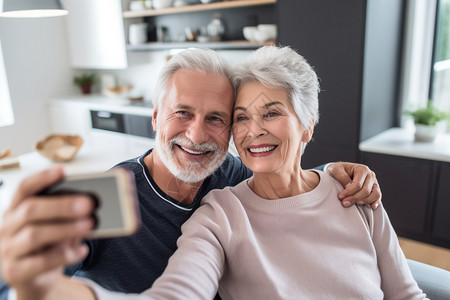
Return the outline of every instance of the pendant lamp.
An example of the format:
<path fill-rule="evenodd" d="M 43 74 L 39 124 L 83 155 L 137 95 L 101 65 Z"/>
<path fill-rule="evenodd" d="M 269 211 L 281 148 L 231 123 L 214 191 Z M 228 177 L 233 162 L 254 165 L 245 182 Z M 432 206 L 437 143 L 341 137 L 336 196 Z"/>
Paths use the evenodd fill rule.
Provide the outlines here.
<path fill-rule="evenodd" d="M 68 12 L 62 8 L 60 1 L 56 0 L 3 0 L 3 9 L 0 9 L 0 17 L 19 18 L 38 18 L 47 17 L 62 16 L 67 14 Z M 1 5 L 2 1 L 0 0 Z"/>

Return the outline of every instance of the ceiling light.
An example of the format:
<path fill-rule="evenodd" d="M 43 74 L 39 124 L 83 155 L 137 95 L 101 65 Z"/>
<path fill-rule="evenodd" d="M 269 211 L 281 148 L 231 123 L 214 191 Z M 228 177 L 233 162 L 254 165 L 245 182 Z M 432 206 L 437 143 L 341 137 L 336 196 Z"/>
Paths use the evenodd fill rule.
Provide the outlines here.
<path fill-rule="evenodd" d="M 38 18 L 47 17 L 62 16 L 68 14 L 67 10 L 63 10 L 61 3 L 57 0 L 3 0 L 3 9 L 0 13 L 0 17 L 19 18 Z M 0 0 L 0 4 L 2 1 Z"/>

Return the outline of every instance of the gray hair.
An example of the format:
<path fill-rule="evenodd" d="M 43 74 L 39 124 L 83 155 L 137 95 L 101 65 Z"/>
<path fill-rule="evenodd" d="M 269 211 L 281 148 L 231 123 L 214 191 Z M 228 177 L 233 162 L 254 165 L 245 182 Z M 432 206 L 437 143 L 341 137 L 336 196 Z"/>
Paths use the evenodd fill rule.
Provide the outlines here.
<path fill-rule="evenodd" d="M 232 72 L 231 67 L 226 59 L 225 59 L 216 52 L 210 49 L 192 48 L 184 50 L 171 58 L 162 69 L 155 86 L 155 94 L 153 100 L 154 107 L 161 105 L 167 90 L 167 84 L 171 77 L 176 71 L 181 70 L 193 71 L 200 72 L 204 74 L 209 74 L 222 75 L 228 78 L 231 85 L 232 81 Z"/>
<path fill-rule="evenodd" d="M 318 123 L 319 114 L 318 109 L 319 108 L 318 97 L 320 90 L 318 77 L 313 69 L 301 55 L 289 47 L 268 46 L 264 46 L 251 53 L 245 61 L 237 66 L 234 73 L 233 84 L 236 95 L 241 86 L 250 82 L 257 82 L 269 88 L 284 88 L 287 92 L 293 105 L 295 111 L 300 121 L 305 127 L 309 129 Z M 310 125 L 314 121 L 314 125 Z"/>

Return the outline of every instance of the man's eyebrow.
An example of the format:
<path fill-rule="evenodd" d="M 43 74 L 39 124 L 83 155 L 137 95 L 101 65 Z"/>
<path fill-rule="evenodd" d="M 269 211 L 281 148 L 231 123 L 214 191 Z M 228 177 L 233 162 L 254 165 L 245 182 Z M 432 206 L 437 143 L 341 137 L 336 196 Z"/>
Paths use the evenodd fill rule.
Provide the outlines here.
<path fill-rule="evenodd" d="M 209 113 L 211 115 L 215 115 L 226 118 L 227 117 L 229 117 L 229 114 L 225 112 L 221 111 L 213 111 Z M 180 109 L 191 110 L 195 110 L 195 108 L 191 106 L 183 104 L 179 104 L 175 106 L 177 107 L 175 108 Z"/>

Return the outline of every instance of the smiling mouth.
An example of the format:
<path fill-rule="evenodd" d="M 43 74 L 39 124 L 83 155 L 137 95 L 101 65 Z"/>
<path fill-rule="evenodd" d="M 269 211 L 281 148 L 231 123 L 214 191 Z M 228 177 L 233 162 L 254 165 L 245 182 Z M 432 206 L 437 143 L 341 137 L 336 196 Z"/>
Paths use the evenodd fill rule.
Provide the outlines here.
<path fill-rule="evenodd" d="M 269 152 L 275 149 L 278 146 L 269 146 L 265 147 L 251 148 L 247 149 L 252 153 L 262 153 Z"/>
<path fill-rule="evenodd" d="M 194 150 L 183 147 L 179 145 L 177 145 L 179 148 L 188 153 L 194 155 L 201 155 L 209 153 L 211 151 L 204 151 Z"/>

